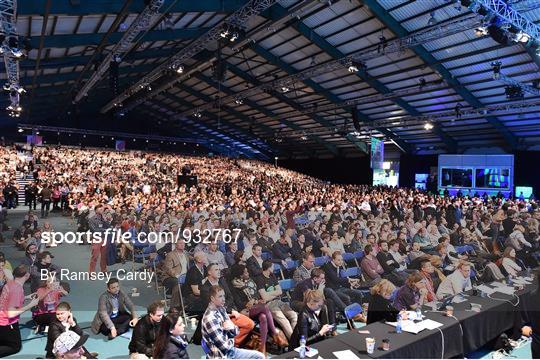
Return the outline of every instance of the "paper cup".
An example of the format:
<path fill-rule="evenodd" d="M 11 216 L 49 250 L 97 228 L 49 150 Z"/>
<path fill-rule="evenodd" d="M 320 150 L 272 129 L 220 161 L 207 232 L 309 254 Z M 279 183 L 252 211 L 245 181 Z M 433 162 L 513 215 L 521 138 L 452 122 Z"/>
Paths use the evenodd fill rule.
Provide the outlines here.
<path fill-rule="evenodd" d="M 366 346 L 367 352 L 368 354 L 372 354 L 374 352 L 375 346 L 375 339 L 373 338 L 366 338 Z"/>

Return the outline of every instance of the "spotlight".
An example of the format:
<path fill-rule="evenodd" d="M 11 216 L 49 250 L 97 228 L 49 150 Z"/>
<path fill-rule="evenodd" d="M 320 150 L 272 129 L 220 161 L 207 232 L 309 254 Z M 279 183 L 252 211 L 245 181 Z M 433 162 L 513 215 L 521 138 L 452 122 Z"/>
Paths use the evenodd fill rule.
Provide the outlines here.
<path fill-rule="evenodd" d="M 243 99 L 241 98 L 236 98 L 235 101 L 235 103 L 239 105 L 243 104 Z"/>
<path fill-rule="evenodd" d="M 430 17 L 427 24 L 429 26 L 437 25 L 438 21 L 435 16 L 435 11 L 431 11 L 433 12 L 430 12 Z"/>
<path fill-rule="evenodd" d="M 182 74 L 184 71 L 184 67 L 181 65 L 179 65 L 176 70 L 176 71 L 178 74 Z"/>
<path fill-rule="evenodd" d="M 152 89 L 151 85 L 149 85 L 146 87 L 147 91 L 152 91 Z"/>
<path fill-rule="evenodd" d="M 17 112 L 22 112 L 22 108 L 19 104 L 15 109 Z"/>
<path fill-rule="evenodd" d="M 193 116 L 197 118 L 201 118 L 202 116 L 200 112 L 199 111 L 195 111 L 197 112 L 194 112 Z"/>
<path fill-rule="evenodd" d="M 222 38 L 227 38 L 229 34 L 228 30 L 225 30 L 221 32 L 220 35 Z"/>
<path fill-rule="evenodd" d="M 520 32 L 516 34 L 514 39 L 515 39 L 516 42 L 527 43 L 530 39 L 530 35 L 522 31 L 521 30 Z"/>
<path fill-rule="evenodd" d="M 18 89 L 17 87 L 17 92 L 20 94 L 27 92 L 26 91 L 23 87 L 19 87 Z"/>
<path fill-rule="evenodd" d="M 113 61 L 117 63 L 120 63 L 121 61 L 121 57 L 117 54 L 116 53 L 113 57 Z"/>
<path fill-rule="evenodd" d="M 11 85 L 8 83 L 7 83 L 3 85 L 3 90 L 6 91 L 10 91 L 11 89 Z"/>
<path fill-rule="evenodd" d="M 479 37 L 484 36 L 488 34 L 488 30 L 487 27 L 483 26 L 480 26 L 473 31 L 475 31 L 475 35 Z"/>
<path fill-rule="evenodd" d="M 434 125 L 429 122 L 426 122 L 424 125 L 424 129 L 426 130 L 430 130 L 433 129 Z"/>
<path fill-rule="evenodd" d="M 231 41 L 229 42 L 233 42 L 237 40 L 239 36 L 238 33 L 234 32 L 231 36 L 229 40 Z"/>
<path fill-rule="evenodd" d="M 21 128 L 19 128 L 18 131 L 20 133 L 21 133 L 25 131 Z"/>
<path fill-rule="evenodd" d="M 358 68 L 353 62 L 350 66 L 349 64 L 348 71 L 352 73 L 358 72 L 359 69 Z"/>
<path fill-rule="evenodd" d="M 281 87 L 281 91 L 284 93 L 288 92 L 290 89 L 290 88 L 286 86 L 282 86 L 284 87 Z"/>

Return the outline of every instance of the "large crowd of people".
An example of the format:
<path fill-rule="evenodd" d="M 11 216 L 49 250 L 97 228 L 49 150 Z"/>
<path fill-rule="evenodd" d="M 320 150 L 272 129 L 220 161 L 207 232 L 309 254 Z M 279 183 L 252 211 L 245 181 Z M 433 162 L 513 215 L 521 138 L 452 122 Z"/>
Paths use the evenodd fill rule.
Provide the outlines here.
<path fill-rule="evenodd" d="M 118 279 L 109 280 L 106 291 L 100 296 L 91 330 L 112 339 L 134 328 L 127 354 L 157 358 L 188 358 L 183 313 L 200 319 L 192 341 L 201 345 L 209 358 L 263 358 L 267 352 L 297 348 L 302 335 L 309 344 L 336 335 L 336 324 L 346 322 L 345 307 L 358 303 L 366 310 L 356 320 L 370 323 L 382 320 L 395 320 L 396 315 L 471 289 L 474 284 L 514 276 L 527 268 L 538 267 L 540 210 L 535 201 L 483 196 L 443 196 L 415 189 L 332 184 L 262 162 L 216 157 L 197 157 L 141 152 L 115 152 L 64 148 L 38 147 L 23 159 L 13 148 L 0 148 L 0 230 L 7 230 L 7 210 L 18 205 L 28 209 L 24 222 L 14 231 L 13 246 L 25 251 L 24 263 L 10 270 L 4 257 L 0 257 L 0 338 L 10 337 L 10 343 L 0 345 L 0 357 L 12 354 L 21 350 L 18 319 L 22 312 L 33 309 L 35 323 L 48 329 L 47 357 L 96 356 L 83 346 L 87 337 L 78 327 L 69 304 L 60 298 L 69 297 L 70 285 L 51 278 L 40 282 L 37 274 L 55 271 L 54 248 L 43 241 L 42 232 L 53 231 L 46 219 L 52 213 L 76 218 L 79 232 L 100 232 L 113 228 L 129 235 L 129 242 L 92 245 L 89 272 L 106 271 L 108 264 L 131 261 L 144 250 L 149 262 L 166 294 L 165 303 L 155 301 L 148 306 L 148 313 L 140 319 L 129 296 L 122 291 Z M 32 174 L 34 180 L 25 187 L 25 205 L 18 202 L 16 172 Z M 180 235 L 154 244 L 142 242 L 139 234 L 167 232 Z M 178 185 L 177 178 L 187 164 L 199 181 L 196 186 Z M 26 306 L 23 286 L 27 281 L 31 287 Z M 296 285 L 282 288 L 288 279 Z M 41 213 L 35 214 L 37 202 Z M 199 235 L 208 234 L 204 242 Z"/>

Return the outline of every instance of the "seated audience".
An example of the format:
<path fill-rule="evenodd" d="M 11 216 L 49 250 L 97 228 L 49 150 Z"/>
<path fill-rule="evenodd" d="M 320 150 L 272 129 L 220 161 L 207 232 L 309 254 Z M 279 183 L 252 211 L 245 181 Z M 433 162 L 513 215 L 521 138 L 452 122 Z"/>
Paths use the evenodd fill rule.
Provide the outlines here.
<path fill-rule="evenodd" d="M 273 316 L 274 321 L 278 323 L 289 340 L 297 321 L 297 314 L 289 305 L 280 299 L 283 293 L 278 281 L 273 273 L 273 263 L 269 260 L 264 260 L 262 267 L 262 274 L 255 279 L 260 297 L 270 310 Z"/>
<path fill-rule="evenodd" d="M 515 249 L 511 247 L 507 247 L 504 251 L 501 264 L 503 268 L 507 274 L 513 276 L 517 276 L 519 272 L 523 270 L 516 262 L 516 253 Z"/>
<path fill-rule="evenodd" d="M 398 310 L 414 310 L 423 305 L 427 302 L 428 291 L 426 287 L 426 283 L 424 278 L 418 271 L 409 275 L 404 285 L 398 289 L 395 299 L 393 303 L 395 308 Z"/>
<path fill-rule="evenodd" d="M 299 314 L 298 321 L 291 337 L 290 345 L 293 349 L 298 347 L 300 344 L 300 337 L 304 335 L 307 345 L 312 344 L 322 340 L 334 330 L 334 328 L 328 317 L 328 309 L 325 309 L 324 298 L 320 291 L 316 290 L 307 290 L 304 296 L 304 306 Z"/>
<path fill-rule="evenodd" d="M 129 351 L 131 358 L 136 354 L 143 354 L 149 358 L 153 356 L 154 352 L 154 344 L 159 331 L 161 322 L 164 314 L 164 304 L 160 301 L 156 301 L 148 306 L 146 315 L 141 318 L 134 327 L 133 332 L 129 346 Z"/>
<path fill-rule="evenodd" d="M 190 358 L 187 351 L 188 344 L 189 342 L 185 333 L 185 325 L 179 312 L 172 312 L 162 318 L 160 325 L 159 331 L 154 344 L 154 348 L 153 359 L 188 359 Z"/>
<path fill-rule="evenodd" d="M 392 297 L 397 290 L 395 286 L 389 281 L 385 279 L 382 279 L 370 289 L 370 291 L 372 296 L 369 303 L 367 318 L 367 324 L 369 324 L 380 321 L 396 321 L 396 318 L 399 312 L 394 307 L 392 303 L 393 302 Z"/>
<path fill-rule="evenodd" d="M 210 359 L 219 359 L 223 358 L 236 359 L 263 359 L 264 355 L 258 351 L 236 348 L 234 339 L 239 331 L 238 327 L 232 322 L 227 314 L 225 307 L 225 292 L 220 286 L 213 286 L 209 292 L 210 302 L 202 318 L 202 338 L 204 343 L 203 347 L 208 349 L 206 356 Z"/>
<path fill-rule="evenodd" d="M 471 272 L 471 267 L 470 263 L 462 260 L 458 264 L 455 271 L 451 274 L 446 277 L 440 284 L 436 294 L 438 298 L 444 298 L 444 297 L 456 295 L 465 291 L 472 289 L 472 285 L 470 276 Z"/>

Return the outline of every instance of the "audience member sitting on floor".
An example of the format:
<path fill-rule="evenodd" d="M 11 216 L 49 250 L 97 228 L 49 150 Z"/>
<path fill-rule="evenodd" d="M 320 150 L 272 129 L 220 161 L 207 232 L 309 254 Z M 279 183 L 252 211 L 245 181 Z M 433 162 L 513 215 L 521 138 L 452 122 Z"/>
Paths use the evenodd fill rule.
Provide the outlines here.
<path fill-rule="evenodd" d="M 239 330 L 237 326 L 232 322 L 227 314 L 225 305 L 225 291 L 219 286 L 213 286 L 210 291 L 210 303 L 203 316 L 202 320 L 202 335 L 204 346 L 208 349 L 207 358 L 212 359 L 219 359 L 223 358 L 236 359 L 263 359 L 264 355 L 258 351 L 236 348 L 234 338 L 238 334 Z"/>
<path fill-rule="evenodd" d="M 322 340 L 336 329 L 334 329 L 335 324 L 330 322 L 328 316 L 328 310 L 324 304 L 324 298 L 321 292 L 317 290 L 307 290 L 304 296 L 304 306 L 299 315 L 297 324 L 291 337 L 290 345 L 293 350 L 300 345 L 300 339 L 303 335 L 308 345 Z"/>
<path fill-rule="evenodd" d="M 130 298 L 120 289 L 119 281 L 115 278 L 111 278 L 107 283 L 107 290 L 99 297 L 98 306 L 98 310 L 91 324 L 92 332 L 96 334 L 100 333 L 107 336 L 112 339 L 128 331 L 130 326 L 133 327 L 137 324 L 138 318 L 134 305 Z"/>
<path fill-rule="evenodd" d="M 53 353 L 53 346 L 56 339 L 64 332 L 68 331 L 72 331 L 82 337 L 83 332 L 77 323 L 75 318 L 73 316 L 70 304 L 66 302 L 60 302 L 56 307 L 55 317 L 49 325 L 49 330 L 47 334 L 47 343 L 45 348 L 46 354 L 46 358 L 52 359 L 56 357 Z"/>
<path fill-rule="evenodd" d="M 174 310 L 162 318 L 160 325 L 159 331 L 154 344 L 154 348 L 153 359 L 186 359 L 190 358 L 187 350 L 188 344 L 188 340 L 185 333 L 185 325 L 180 313 Z"/>
<path fill-rule="evenodd" d="M 139 354 L 143 354 L 149 358 L 153 356 L 154 352 L 154 346 L 160 327 L 160 323 L 162 320 L 164 313 L 164 305 L 162 301 L 155 301 L 147 307 L 147 314 L 140 319 L 134 327 L 133 332 L 129 346 L 130 357 L 135 357 Z"/>
<path fill-rule="evenodd" d="M 83 359 L 87 358 L 84 354 L 87 352 L 83 346 L 87 341 L 89 336 L 85 334 L 79 335 L 73 331 L 69 330 L 68 331 L 61 333 L 56 339 L 53 346 L 53 352 L 56 359 Z"/>
<path fill-rule="evenodd" d="M 68 295 L 68 293 L 54 277 L 49 276 L 47 280 L 43 280 L 36 292 L 39 302 L 32 314 L 33 319 L 37 326 L 37 332 L 47 331 L 47 328 L 55 318 L 56 308 L 60 301 L 60 297 Z"/>

